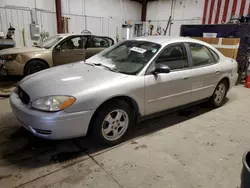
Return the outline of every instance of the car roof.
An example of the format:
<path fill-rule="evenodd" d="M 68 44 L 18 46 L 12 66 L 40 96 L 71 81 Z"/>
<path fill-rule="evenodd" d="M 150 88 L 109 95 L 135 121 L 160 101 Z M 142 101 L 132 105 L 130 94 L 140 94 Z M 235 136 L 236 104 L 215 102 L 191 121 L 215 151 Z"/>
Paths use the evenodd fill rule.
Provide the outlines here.
<path fill-rule="evenodd" d="M 139 41 L 139 40 L 151 42 L 163 45 L 163 46 L 170 43 L 183 42 L 193 42 L 202 44 L 206 44 L 207 46 L 207 43 L 205 43 L 199 40 L 194 39 L 187 37 L 181 37 L 165 36 L 146 36 L 142 37 L 134 38 L 134 39 Z"/>
<path fill-rule="evenodd" d="M 83 33 L 60 33 L 62 34 L 57 34 L 57 35 L 62 37 L 73 36 L 77 36 L 75 35 L 80 36 L 78 35 L 86 36 L 93 35 L 91 34 L 87 33 L 89 34 Z"/>
<path fill-rule="evenodd" d="M 156 43 L 162 45 L 164 47 L 172 43 L 177 43 L 184 42 L 195 43 L 203 45 L 208 47 L 214 50 L 221 58 L 225 56 L 224 55 L 214 47 L 210 44 L 207 43 L 200 40 L 195 39 L 188 37 L 182 37 L 164 36 L 145 36 L 143 37 L 139 37 L 132 39 L 135 40 L 142 41 L 146 41 Z"/>
<path fill-rule="evenodd" d="M 71 36 L 91 36 L 100 37 L 104 37 L 114 40 L 110 37 L 106 36 L 95 35 L 88 33 L 62 33 L 64 34 L 59 34 L 55 35 L 63 38 L 65 38 Z"/>

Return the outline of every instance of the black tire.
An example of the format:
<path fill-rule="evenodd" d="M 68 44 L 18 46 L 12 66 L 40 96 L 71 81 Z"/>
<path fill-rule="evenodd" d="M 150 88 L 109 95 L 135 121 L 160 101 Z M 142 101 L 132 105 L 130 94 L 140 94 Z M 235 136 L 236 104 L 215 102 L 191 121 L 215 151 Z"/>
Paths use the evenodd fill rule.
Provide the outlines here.
<path fill-rule="evenodd" d="M 91 131 L 96 141 L 102 144 L 109 145 L 115 145 L 121 143 L 134 121 L 134 113 L 130 106 L 125 102 L 121 100 L 112 100 L 100 108 L 95 115 L 91 125 Z M 126 130 L 124 129 L 125 131 L 121 134 L 119 138 L 112 140 L 106 138 L 105 133 L 103 133 L 104 128 L 106 125 L 106 128 L 110 126 L 113 127 L 113 124 L 110 124 L 104 120 L 109 115 L 111 115 L 115 117 L 116 110 L 120 111 L 119 110 L 126 113 L 128 119 L 127 120 L 128 124 Z M 120 118 L 121 121 L 123 117 L 125 122 L 126 116 L 122 116 L 122 118 Z M 113 133 L 111 129 L 110 135 L 112 136 Z M 118 132 L 119 132 L 120 128 L 117 128 Z M 106 123 L 107 124 L 109 125 L 107 127 Z"/>
<path fill-rule="evenodd" d="M 47 64 L 44 62 L 40 60 L 31 60 L 30 63 L 29 61 L 25 67 L 24 72 L 24 76 L 26 76 L 32 74 L 33 74 L 40 71 L 48 68 Z"/>
<path fill-rule="evenodd" d="M 209 102 L 211 106 L 216 108 L 220 107 L 225 103 L 226 97 L 228 90 L 228 84 L 226 80 L 221 80 L 223 81 L 220 81 L 218 85 L 217 85 L 213 94 L 209 101 Z M 221 92 L 221 97 L 218 97 L 218 95 L 219 87 L 223 87 L 224 88 L 224 92 L 222 94 Z M 218 100 L 219 99 L 221 100 Z"/>

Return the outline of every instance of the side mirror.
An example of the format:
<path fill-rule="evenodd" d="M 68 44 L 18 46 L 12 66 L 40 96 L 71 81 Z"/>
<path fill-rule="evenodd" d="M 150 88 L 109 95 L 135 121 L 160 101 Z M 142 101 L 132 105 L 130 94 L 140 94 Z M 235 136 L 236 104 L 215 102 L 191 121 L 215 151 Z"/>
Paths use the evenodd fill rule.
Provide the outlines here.
<path fill-rule="evenodd" d="M 155 67 L 153 72 L 154 74 L 161 73 L 166 73 L 164 74 L 170 73 L 170 68 L 166 65 L 162 64 L 158 63 L 160 64 L 155 64 Z"/>
<path fill-rule="evenodd" d="M 62 50 L 61 49 L 61 46 L 59 45 L 58 45 L 54 48 L 58 51 Z"/>

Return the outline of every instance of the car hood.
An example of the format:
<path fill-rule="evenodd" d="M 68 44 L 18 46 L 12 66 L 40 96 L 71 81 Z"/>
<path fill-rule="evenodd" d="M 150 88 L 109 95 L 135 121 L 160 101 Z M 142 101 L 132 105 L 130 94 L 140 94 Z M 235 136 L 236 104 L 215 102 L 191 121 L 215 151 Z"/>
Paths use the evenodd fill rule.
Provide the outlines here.
<path fill-rule="evenodd" d="M 45 96 L 56 95 L 68 95 L 77 97 L 80 93 L 88 90 L 94 88 L 103 86 L 108 83 L 110 84 L 114 80 L 120 79 L 128 76 L 127 75 L 106 70 L 100 67 L 96 67 L 88 65 L 83 62 L 79 62 L 56 67 L 42 71 L 32 75 L 28 76 L 22 80 L 18 85 L 29 95 L 32 102 L 37 99 Z"/>
<path fill-rule="evenodd" d="M 22 53 L 29 52 L 40 51 L 47 50 L 43 48 L 32 47 L 28 48 L 21 48 L 13 47 L 15 48 L 10 48 L 1 50 L 0 52 L 0 56 L 3 55 L 13 54 Z"/>

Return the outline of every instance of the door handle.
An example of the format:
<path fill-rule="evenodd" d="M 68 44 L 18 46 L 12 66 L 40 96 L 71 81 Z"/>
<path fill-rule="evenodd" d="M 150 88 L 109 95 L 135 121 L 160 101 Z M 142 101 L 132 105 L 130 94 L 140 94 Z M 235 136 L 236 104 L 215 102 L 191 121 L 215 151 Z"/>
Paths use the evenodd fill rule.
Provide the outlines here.
<path fill-rule="evenodd" d="M 81 52 L 77 53 L 77 55 L 84 55 L 86 53 L 82 53 Z"/>
<path fill-rule="evenodd" d="M 184 80 L 186 80 L 190 77 L 183 77 Z"/>
<path fill-rule="evenodd" d="M 220 74 L 220 72 L 222 71 L 218 70 L 214 73 L 219 74 Z"/>

